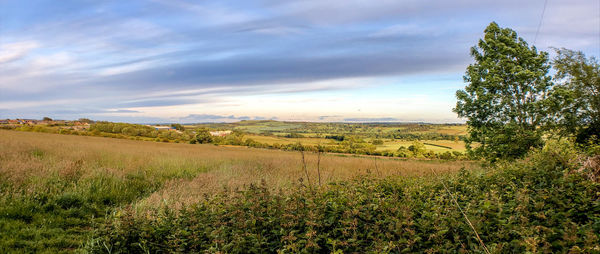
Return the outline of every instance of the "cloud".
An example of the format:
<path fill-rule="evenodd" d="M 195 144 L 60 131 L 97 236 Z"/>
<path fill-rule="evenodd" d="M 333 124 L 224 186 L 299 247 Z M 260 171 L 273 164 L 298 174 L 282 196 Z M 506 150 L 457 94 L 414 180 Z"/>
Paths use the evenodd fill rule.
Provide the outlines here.
<path fill-rule="evenodd" d="M 335 0 L 278 1 L 268 0 L 252 1 L 210 0 L 193 3 L 181 0 L 157 0 L 153 1 L 77 1 L 57 4 L 52 1 L 41 1 L 34 4 L 17 1 L 0 1 L 3 22 L 0 46 L 0 107 L 15 114 L 83 109 L 97 114 L 124 115 L 152 114 L 152 108 L 168 108 L 178 116 L 194 112 L 221 113 L 267 117 L 275 113 L 246 112 L 240 101 L 248 95 L 321 95 L 336 99 L 335 94 L 344 91 L 362 92 L 364 88 L 396 85 L 395 80 L 417 76 L 434 82 L 439 75 L 456 74 L 455 83 L 462 84 L 460 76 L 471 61 L 468 50 L 481 36 L 486 25 L 493 21 L 516 30 L 527 41 L 532 42 L 543 6 L 543 1 L 486 1 L 464 0 L 451 1 L 383 0 L 374 4 L 370 2 Z M 592 0 L 549 1 L 536 46 L 544 51 L 549 46 L 573 48 L 591 54 L 598 54 L 598 4 Z M 419 90 L 416 83 L 403 85 L 408 92 L 398 89 L 399 96 L 408 97 L 437 90 Z M 324 113 L 311 112 L 314 120 L 340 119 L 344 117 L 318 117 Z M 288 107 L 301 107 L 307 103 L 298 100 L 289 103 Z M 277 115 L 283 120 L 301 116 L 289 115 Z M 114 109 L 138 111 L 106 113 Z M 453 91 L 447 90 L 447 97 L 453 98 Z M 332 112 L 327 114 L 345 114 L 349 112 Z M 364 117 L 378 117 L 373 114 Z"/>
<path fill-rule="evenodd" d="M 107 113 L 139 113 L 141 112 L 136 110 L 122 109 L 119 109 L 115 110 L 109 110 L 105 112 Z"/>
<path fill-rule="evenodd" d="M 178 118 L 179 123 L 180 122 L 232 122 L 244 120 L 248 120 L 252 119 L 251 117 L 247 116 L 241 116 L 237 117 L 233 115 L 223 115 L 201 114 L 191 114 L 184 117 Z M 262 118 L 260 117 L 253 117 L 254 119 L 258 118 Z"/>
<path fill-rule="evenodd" d="M 328 120 L 334 118 L 338 119 L 336 118 L 344 117 L 340 115 L 332 115 L 330 116 L 320 116 L 319 115 L 318 120 Z"/>
<path fill-rule="evenodd" d="M 22 42 L 17 42 L 4 44 L 0 44 L 0 64 L 6 64 L 13 61 L 19 60 L 25 56 L 31 51 L 41 46 L 35 41 L 20 41 Z"/>
<path fill-rule="evenodd" d="M 344 121 L 347 122 L 396 122 L 401 121 L 401 119 L 390 117 L 382 117 L 378 118 L 344 118 Z"/>

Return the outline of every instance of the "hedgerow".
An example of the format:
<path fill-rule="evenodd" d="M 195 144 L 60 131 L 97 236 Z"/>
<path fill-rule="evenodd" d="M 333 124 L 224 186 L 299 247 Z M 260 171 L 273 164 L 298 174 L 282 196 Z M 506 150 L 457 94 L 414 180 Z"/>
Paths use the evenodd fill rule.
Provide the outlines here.
<path fill-rule="evenodd" d="M 452 197 L 456 197 L 457 202 L 471 222 L 487 249 L 493 253 L 552 252 L 600 253 L 600 185 L 581 172 L 576 153 L 568 145 L 551 143 L 548 147 L 529 156 L 526 160 L 500 165 L 481 171 L 462 171 L 458 174 L 442 176 L 438 178 L 386 179 L 364 178 L 331 184 L 322 188 L 301 185 L 289 190 L 273 190 L 263 183 L 240 191 L 225 191 L 198 201 L 195 205 L 176 210 L 165 208 L 149 214 L 138 214 L 131 208 L 119 210 L 105 224 L 101 225 L 86 247 L 91 252 L 133 253 L 150 252 L 294 253 L 301 252 L 335 253 L 348 252 L 368 253 L 435 252 L 485 252 Z"/>

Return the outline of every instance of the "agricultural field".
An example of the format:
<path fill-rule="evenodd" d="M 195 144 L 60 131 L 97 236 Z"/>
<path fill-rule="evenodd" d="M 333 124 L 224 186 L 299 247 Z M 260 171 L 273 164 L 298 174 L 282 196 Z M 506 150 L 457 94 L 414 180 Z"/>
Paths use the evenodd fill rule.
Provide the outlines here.
<path fill-rule="evenodd" d="M 205 127 L 210 129 L 221 130 L 234 130 L 246 133 L 245 138 L 269 145 L 279 144 L 284 145 L 299 143 L 312 146 L 320 145 L 327 146 L 339 145 L 340 141 L 329 137 L 356 137 L 367 143 L 371 143 L 376 139 L 382 140 L 383 144 L 374 144 L 376 152 L 394 152 L 403 146 L 407 149 L 416 140 L 424 144 L 426 149 L 439 153 L 448 152 L 465 152 L 465 145 L 462 139 L 467 134 L 466 125 L 455 124 L 391 123 L 318 123 L 296 122 L 282 122 L 269 120 L 267 121 L 242 121 L 234 123 L 185 125 L 190 129 Z"/>
<path fill-rule="evenodd" d="M 422 140 L 421 142 L 424 144 L 426 149 L 434 151 L 439 153 L 447 151 L 457 151 L 462 152 L 466 151 L 464 142 L 459 140 L 458 141 L 442 140 Z M 376 150 L 385 151 L 395 151 L 402 147 L 408 147 L 412 145 L 414 141 L 396 140 L 389 141 L 384 141 L 383 145 L 378 145 Z"/>
<path fill-rule="evenodd" d="M 460 160 L 468 159 L 464 141 L 466 130 L 465 125 L 455 124 L 393 123 L 329 123 L 265 121 L 242 121 L 234 123 L 218 123 L 189 125 L 174 124 L 148 125 L 108 122 L 87 120 L 88 124 L 84 126 L 73 126 L 74 121 L 43 121 L 33 120 L 34 123 L 12 124 L 0 124 L 0 129 L 78 135 L 107 137 L 160 142 L 189 143 L 209 143 L 230 146 L 243 146 L 284 150 L 297 150 L 298 146 L 303 146 L 310 150 L 318 150 L 320 146 L 325 152 L 334 153 L 371 155 L 408 158 L 413 157 L 422 157 L 435 159 Z M 220 131 L 224 132 L 224 136 L 212 136 Z M 411 146 L 418 146 L 423 148 L 417 151 Z"/>
<path fill-rule="evenodd" d="M 440 124 L 418 123 L 329 123 L 307 122 L 288 122 L 269 120 L 246 120 L 232 123 L 221 123 L 189 124 L 184 126 L 188 128 L 206 127 L 211 129 L 238 130 L 255 134 L 266 134 L 283 135 L 291 133 L 298 133 L 308 137 L 315 137 L 329 135 L 357 135 L 363 137 L 371 137 L 382 136 L 395 132 L 413 134 L 441 134 L 463 136 L 467 134 L 466 124 Z"/>
<path fill-rule="evenodd" d="M 441 174 L 453 173 L 462 168 L 471 169 L 475 163 L 420 160 L 378 159 L 328 155 L 321 155 L 317 172 L 318 155 L 306 152 L 305 157 L 307 171 L 303 170 L 302 156 L 299 152 L 205 145 L 165 143 L 108 138 L 0 130 L 0 219 L 0 252 L 73 251 L 84 246 L 98 224 L 103 223 L 107 216 L 123 207 L 130 207 L 141 213 L 165 206 L 173 208 L 196 202 L 206 195 L 211 195 L 227 189 L 232 191 L 263 182 L 273 190 L 291 190 L 301 178 L 304 185 L 324 186 L 328 183 L 364 176 L 379 178 L 432 176 L 432 168 Z"/>

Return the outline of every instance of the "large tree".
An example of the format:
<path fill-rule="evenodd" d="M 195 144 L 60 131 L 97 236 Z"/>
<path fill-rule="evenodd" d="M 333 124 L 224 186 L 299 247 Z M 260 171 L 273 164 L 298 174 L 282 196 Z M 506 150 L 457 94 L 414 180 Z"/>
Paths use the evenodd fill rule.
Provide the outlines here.
<path fill-rule="evenodd" d="M 464 90 L 457 91 L 456 95 L 458 100 L 454 111 L 462 118 L 466 118 L 470 135 L 466 140 L 468 150 L 474 154 L 483 156 L 493 161 L 497 159 L 518 158 L 525 154 L 533 147 L 538 147 L 542 145 L 542 130 L 540 126 L 545 122 L 547 117 L 546 106 L 548 93 L 552 86 L 551 78 L 548 73 L 550 67 L 547 52 L 538 52 L 535 47 L 529 47 L 526 41 L 518 36 L 516 32 L 508 28 L 501 28 L 494 21 L 484 30 L 484 38 L 480 39 L 477 45 L 471 48 L 471 54 L 475 62 L 467 67 L 464 80 L 467 84 Z"/>
<path fill-rule="evenodd" d="M 557 84 L 552 91 L 552 99 L 553 112 L 555 112 L 555 126 L 559 130 L 561 135 L 575 136 L 578 143 L 600 143 L 600 65 L 594 57 L 588 58 L 581 52 L 562 48 L 556 50 L 557 55 L 553 62 L 554 69 L 556 70 L 555 79 Z"/>

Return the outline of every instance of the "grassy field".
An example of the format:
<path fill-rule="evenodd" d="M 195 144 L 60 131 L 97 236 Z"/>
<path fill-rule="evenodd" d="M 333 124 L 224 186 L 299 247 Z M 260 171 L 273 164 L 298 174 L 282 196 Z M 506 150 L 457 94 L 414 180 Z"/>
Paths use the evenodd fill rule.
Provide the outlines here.
<path fill-rule="evenodd" d="M 298 184 L 301 179 L 303 185 L 318 185 L 317 154 L 306 153 L 308 180 L 304 170 L 300 153 L 248 148 L 149 142 L 106 138 L 0 130 L 0 218 L 0 252 L 44 252 L 73 251 L 83 246 L 98 223 L 102 223 L 108 214 L 120 207 L 132 207 L 140 212 L 166 206 L 173 208 L 196 202 L 203 197 L 227 189 L 243 189 L 250 185 L 264 181 L 269 188 L 286 190 Z M 381 178 L 392 176 L 401 177 L 431 176 L 431 168 L 442 174 L 458 171 L 461 167 L 471 168 L 473 163 L 363 158 L 323 155 L 319 167 L 322 186 L 327 182 L 351 179 L 362 176 Z"/>
<path fill-rule="evenodd" d="M 467 134 L 466 125 L 454 124 L 394 123 L 321 123 L 299 122 L 282 122 L 270 121 L 242 121 L 234 123 L 201 124 L 197 125 L 188 125 L 187 128 L 206 127 L 213 129 L 238 130 L 246 133 L 245 139 L 251 139 L 260 143 L 269 145 L 278 144 L 283 145 L 299 143 L 311 146 L 321 145 L 328 146 L 335 146 L 339 141 L 325 137 L 330 136 L 357 138 L 369 144 L 374 140 L 384 140 L 383 144 L 374 145 L 377 152 L 395 152 L 402 146 L 408 148 L 415 139 L 425 144 L 425 149 L 432 151 L 439 154 L 446 152 L 465 152 L 465 143 L 460 139 Z M 295 135 L 300 137 L 291 137 Z"/>
<path fill-rule="evenodd" d="M 420 142 L 425 144 L 425 148 L 437 152 L 454 151 L 465 152 L 465 145 L 463 141 L 436 140 L 421 140 Z M 385 141 L 383 145 L 378 145 L 376 150 L 385 151 L 395 151 L 402 146 L 409 148 L 408 147 L 413 144 L 413 141 L 397 140 L 391 141 Z"/>
<path fill-rule="evenodd" d="M 467 159 L 463 140 L 466 129 L 466 125 L 450 124 L 397 123 L 328 123 L 263 121 L 254 120 L 231 123 L 218 123 L 175 126 L 180 130 L 157 130 L 148 126 L 123 123 L 95 122 L 85 128 L 80 125 L 76 126 L 69 122 L 12 125 L 14 124 L 0 124 L 0 129 L 11 129 L 22 131 L 118 138 L 136 140 L 179 143 L 210 143 L 222 145 L 230 145 L 291 150 L 299 143 L 315 151 L 317 145 L 322 145 L 326 152 L 345 153 L 385 156 L 408 157 L 424 157 L 432 159 L 438 159 L 442 158 L 448 160 Z M 197 132 L 204 130 L 230 130 L 233 134 L 208 140 L 197 141 Z M 410 147 L 416 139 L 425 145 L 424 149 L 414 152 L 397 151 L 399 147 Z"/>
<path fill-rule="evenodd" d="M 276 143 L 284 145 L 289 144 L 293 144 L 299 142 L 304 145 L 334 145 L 339 142 L 334 141 L 336 140 L 321 138 L 291 138 L 270 136 L 254 135 L 246 135 L 245 138 L 251 139 L 261 143 L 272 145 Z M 422 140 L 419 142 L 425 143 L 425 148 L 436 152 L 455 151 L 463 152 L 466 151 L 464 141 L 436 140 Z M 403 140 L 387 140 L 381 145 L 376 145 L 376 149 L 379 151 L 395 151 L 402 146 L 407 148 L 414 143 L 413 141 Z M 448 147 L 450 148 L 443 148 Z"/>
<path fill-rule="evenodd" d="M 214 123 L 186 125 L 187 128 L 207 127 L 213 129 L 219 129 L 240 130 L 254 134 L 265 133 L 288 134 L 293 132 L 302 134 L 308 137 L 314 137 L 320 135 L 336 135 L 344 134 L 362 136 L 362 137 L 385 134 L 395 132 L 410 133 L 429 134 L 427 133 L 454 135 L 459 136 L 468 134 L 466 125 L 460 124 L 439 124 L 417 123 L 328 123 L 306 122 L 287 122 L 268 120 L 249 120 L 231 123 Z"/>
<path fill-rule="evenodd" d="M 532 154 L 527 160 L 484 169 L 470 161 L 405 160 L 370 157 L 352 157 L 336 154 L 306 153 L 303 160 L 299 152 L 223 146 L 164 143 L 108 138 L 0 130 L 0 253 L 64 253 L 81 252 L 104 253 L 138 253 L 193 252 L 250 253 L 300 252 L 339 253 L 369 252 L 380 253 L 413 252 L 482 252 L 488 247 L 491 253 L 556 252 L 594 253 L 600 250 L 600 198 L 600 185 L 579 165 L 577 152 L 567 144 L 554 145 Z M 486 247 L 476 239 L 464 216 L 470 218 Z"/>
<path fill-rule="evenodd" d="M 254 140 L 261 143 L 265 143 L 271 145 L 277 143 L 285 145 L 288 144 L 293 144 L 299 142 L 305 145 L 320 145 L 318 144 L 324 145 L 333 144 L 337 143 L 334 140 L 322 138 L 290 138 L 274 136 L 250 135 L 246 135 L 245 138 Z"/>

